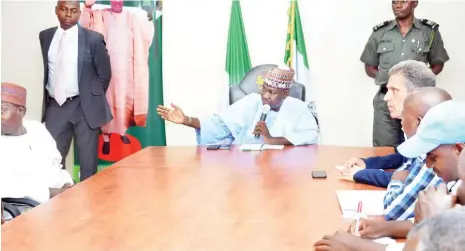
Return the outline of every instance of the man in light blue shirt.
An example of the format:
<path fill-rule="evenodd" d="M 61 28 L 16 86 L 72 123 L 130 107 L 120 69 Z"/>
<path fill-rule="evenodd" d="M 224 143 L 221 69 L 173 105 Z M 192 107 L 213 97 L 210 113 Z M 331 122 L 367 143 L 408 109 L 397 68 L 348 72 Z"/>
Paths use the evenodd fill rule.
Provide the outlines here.
<path fill-rule="evenodd" d="M 307 104 L 300 100 L 289 96 L 289 92 L 294 78 L 294 70 L 285 67 L 271 69 L 265 76 L 263 85 L 261 87 L 261 94 L 253 93 L 246 96 L 228 107 L 225 112 L 204 118 L 197 118 L 186 116 L 180 108 L 172 103 L 173 109 L 162 106 L 158 107 L 157 112 L 163 119 L 177 124 L 181 124 L 196 129 L 198 144 L 203 145 L 214 144 L 226 140 L 232 142 L 232 144 L 247 144 L 266 143 L 272 145 L 304 145 L 317 143 L 319 134 L 317 124 L 311 109 Z M 265 121 L 260 121 L 260 117 L 264 111 L 264 105 L 269 105 L 271 110 L 268 113 Z M 261 137 L 254 137 L 257 133 Z"/>

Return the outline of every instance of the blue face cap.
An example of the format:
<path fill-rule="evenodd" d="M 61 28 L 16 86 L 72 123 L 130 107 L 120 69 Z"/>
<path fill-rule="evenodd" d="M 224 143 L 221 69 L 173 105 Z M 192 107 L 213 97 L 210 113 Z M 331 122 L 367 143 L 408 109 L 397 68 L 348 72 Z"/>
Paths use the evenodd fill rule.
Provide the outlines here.
<path fill-rule="evenodd" d="M 428 153 L 441 145 L 461 143 L 465 143 L 465 102 L 453 100 L 449 100 L 432 107 L 426 114 L 422 120 L 415 135 L 400 145 L 399 145 L 397 149 L 399 153 L 408 158 L 415 158 Z"/>

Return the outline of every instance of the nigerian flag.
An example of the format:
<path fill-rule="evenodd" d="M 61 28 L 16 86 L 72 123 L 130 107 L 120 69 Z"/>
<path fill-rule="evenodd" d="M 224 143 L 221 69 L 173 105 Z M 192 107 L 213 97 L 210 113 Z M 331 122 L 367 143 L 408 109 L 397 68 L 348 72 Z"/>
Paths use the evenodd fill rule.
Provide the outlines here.
<path fill-rule="evenodd" d="M 251 64 L 245 31 L 243 22 L 242 17 L 241 9 L 239 0 L 232 0 L 231 14 L 230 19 L 228 37 L 227 47 L 226 62 L 226 68 L 225 68 L 229 85 L 227 86 L 229 92 L 229 87 L 238 84 L 249 70 L 251 69 Z M 229 101 L 229 96 L 225 99 L 225 100 Z"/>
<path fill-rule="evenodd" d="M 297 0 L 291 0 L 288 14 L 289 14 L 288 32 L 287 35 L 285 53 L 284 63 L 295 70 L 295 80 L 300 83 L 305 85 L 307 91 L 306 94 L 306 101 L 313 105 L 314 105 L 313 89 L 310 80 L 310 76 L 309 65 L 307 56 L 304 36 L 301 22 L 299 9 Z"/>

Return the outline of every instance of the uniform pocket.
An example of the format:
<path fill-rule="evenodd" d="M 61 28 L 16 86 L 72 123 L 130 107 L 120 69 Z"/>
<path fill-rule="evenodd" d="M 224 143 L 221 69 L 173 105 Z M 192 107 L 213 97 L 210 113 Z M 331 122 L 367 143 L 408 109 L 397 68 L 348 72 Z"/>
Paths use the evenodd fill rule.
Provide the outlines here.
<path fill-rule="evenodd" d="M 377 52 L 380 56 L 379 59 L 380 65 L 391 65 L 394 61 L 393 55 L 394 49 L 394 44 L 390 42 L 383 42 L 378 45 Z"/>
<path fill-rule="evenodd" d="M 417 41 L 412 40 L 410 43 L 410 50 L 414 56 L 414 58 L 412 59 L 419 61 L 427 62 L 427 56 L 430 50 L 428 41 L 420 40 L 415 40 Z"/>

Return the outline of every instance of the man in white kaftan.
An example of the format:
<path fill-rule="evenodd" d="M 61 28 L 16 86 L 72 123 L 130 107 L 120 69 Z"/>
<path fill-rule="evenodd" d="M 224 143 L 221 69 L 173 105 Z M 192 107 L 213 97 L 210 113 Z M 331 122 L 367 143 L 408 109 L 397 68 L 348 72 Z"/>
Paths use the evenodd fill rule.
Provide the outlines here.
<path fill-rule="evenodd" d="M 1 134 L 0 150 L 1 154 L 0 177 L 0 191 L 2 191 L 2 197 L 13 198 L 29 198 L 42 203 L 61 192 L 72 186 L 73 182 L 68 172 L 61 169 L 61 155 L 56 146 L 56 142 L 43 124 L 37 121 L 28 120 L 23 118 L 26 111 L 25 105 L 26 101 L 26 90 L 22 87 L 14 84 L 6 83 L 1 83 L 1 107 L 2 111 L 1 116 Z"/>
<path fill-rule="evenodd" d="M 174 123 L 185 125 L 196 129 L 197 137 L 197 143 L 200 145 L 205 145 L 217 143 L 228 139 L 233 144 L 244 144 L 265 143 L 273 145 L 305 145 L 317 143 L 319 134 L 317 124 L 310 108 L 303 101 L 289 96 L 289 92 L 294 76 L 294 71 L 286 67 L 271 69 L 267 74 L 264 80 L 261 94 L 252 93 L 231 105 L 221 115 L 215 115 L 205 118 L 196 118 L 185 116 L 180 108 L 172 104 L 173 109 L 168 108 L 160 105 L 157 110 L 159 115 L 164 119 Z M 265 122 L 260 120 L 264 104 L 270 105 L 271 110 L 267 115 Z M 261 136 L 255 138 L 255 133 Z"/>

